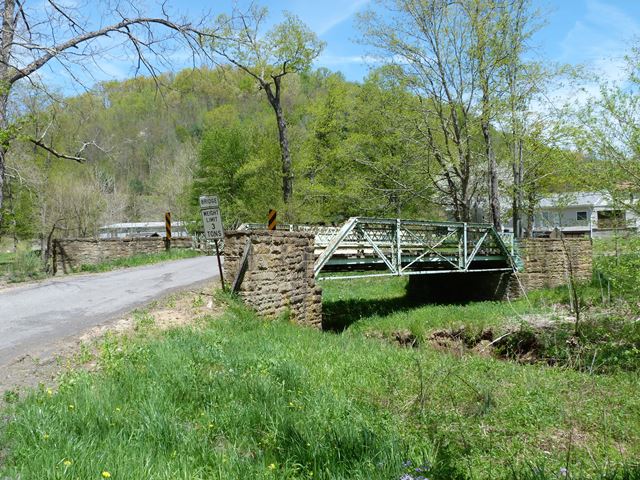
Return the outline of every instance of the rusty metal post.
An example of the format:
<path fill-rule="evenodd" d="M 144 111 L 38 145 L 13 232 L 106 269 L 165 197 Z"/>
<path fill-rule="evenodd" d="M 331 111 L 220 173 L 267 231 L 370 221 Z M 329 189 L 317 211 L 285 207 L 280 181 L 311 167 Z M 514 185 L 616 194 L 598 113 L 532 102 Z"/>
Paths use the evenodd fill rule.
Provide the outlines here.
<path fill-rule="evenodd" d="M 219 249 L 218 242 L 217 238 L 214 240 L 215 246 L 216 254 L 219 272 L 222 288 L 223 291 L 226 291 L 224 280 L 222 267 Z"/>

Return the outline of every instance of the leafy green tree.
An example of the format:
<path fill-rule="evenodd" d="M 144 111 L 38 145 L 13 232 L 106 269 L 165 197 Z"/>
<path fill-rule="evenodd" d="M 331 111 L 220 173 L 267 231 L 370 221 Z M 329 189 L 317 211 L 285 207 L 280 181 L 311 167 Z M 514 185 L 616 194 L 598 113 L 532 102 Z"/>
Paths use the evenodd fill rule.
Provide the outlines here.
<path fill-rule="evenodd" d="M 264 92 L 276 118 L 281 155 L 282 185 L 282 197 L 285 205 L 289 206 L 293 193 L 293 171 L 287 127 L 282 99 L 282 80 L 286 75 L 307 71 L 316 57 L 320 54 L 324 45 L 310 29 L 294 15 L 286 13 L 284 22 L 278 24 L 265 34 L 260 31 L 267 14 L 267 9 L 252 5 L 247 14 L 237 11 L 230 17 L 223 15 L 218 18 L 215 29 L 221 33 L 220 37 L 209 43 L 211 50 L 250 76 Z"/>
<path fill-rule="evenodd" d="M 600 82 L 599 95 L 591 99 L 575 112 L 576 127 L 575 136 L 579 148 L 589 157 L 594 160 L 593 165 L 599 168 L 593 172 L 601 188 L 609 190 L 616 201 L 627 208 L 640 212 L 640 204 L 637 200 L 640 189 L 640 45 L 632 48 L 626 59 L 626 78 L 620 82 Z"/>
<path fill-rule="evenodd" d="M 200 147 L 198 163 L 193 185 L 194 204 L 199 196 L 213 193 L 219 197 L 226 221 L 239 221 L 248 212 L 242 211 L 242 198 L 246 193 L 246 173 L 243 173 L 243 169 L 249 161 L 252 149 L 251 138 L 240 125 L 236 124 L 231 126 L 212 128 L 205 132 Z"/>
<path fill-rule="evenodd" d="M 503 104 L 505 85 L 505 69 L 512 61 L 520 61 L 535 17 L 529 0 L 461 0 L 450 2 L 435 0 L 383 0 L 387 16 L 371 11 L 361 17 L 364 40 L 378 49 L 384 58 L 393 63 L 399 78 L 419 101 L 417 111 L 421 117 L 414 127 L 420 134 L 424 150 L 428 152 L 429 171 L 440 202 L 458 220 L 471 220 L 472 205 L 485 196 L 491 220 L 497 228 L 501 226 L 499 179 L 500 160 L 497 156 L 495 136 L 496 126 Z"/>

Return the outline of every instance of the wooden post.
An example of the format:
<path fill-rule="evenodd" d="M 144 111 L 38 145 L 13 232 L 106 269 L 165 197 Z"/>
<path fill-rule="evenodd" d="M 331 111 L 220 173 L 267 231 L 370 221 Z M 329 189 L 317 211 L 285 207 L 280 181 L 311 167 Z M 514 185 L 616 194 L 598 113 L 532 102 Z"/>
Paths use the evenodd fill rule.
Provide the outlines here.
<path fill-rule="evenodd" d="M 220 254 L 219 250 L 218 241 L 216 238 L 214 241 L 215 245 L 217 260 L 220 278 L 223 291 L 225 291 L 226 290 L 224 280 L 222 267 L 221 262 Z"/>
<path fill-rule="evenodd" d="M 239 268 L 235 278 L 234 279 L 232 285 L 232 292 L 236 294 L 239 290 L 245 274 L 248 264 L 248 258 L 250 254 L 251 250 L 251 238 L 249 237 L 246 242 Z"/>
<path fill-rule="evenodd" d="M 277 223 L 276 221 L 277 211 L 273 209 L 270 209 L 268 215 L 268 222 L 267 227 L 268 225 L 268 230 L 275 230 L 276 228 Z"/>
<path fill-rule="evenodd" d="M 170 250 L 171 246 L 171 213 L 166 211 L 165 216 L 165 223 L 166 235 L 165 246 L 166 250 Z"/>

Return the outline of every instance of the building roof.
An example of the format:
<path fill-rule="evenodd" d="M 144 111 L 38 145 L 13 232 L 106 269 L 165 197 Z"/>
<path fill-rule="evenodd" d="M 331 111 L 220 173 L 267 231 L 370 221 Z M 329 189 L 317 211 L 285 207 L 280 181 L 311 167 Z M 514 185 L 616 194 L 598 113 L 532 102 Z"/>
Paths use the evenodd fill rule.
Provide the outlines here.
<path fill-rule="evenodd" d="M 567 192 L 569 193 L 555 194 L 541 198 L 539 205 L 540 208 L 552 208 L 575 207 L 603 207 L 612 206 L 613 202 L 611 197 L 608 193 L 594 192 Z"/>
<path fill-rule="evenodd" d="M 131 222 L 129 223 L 119 223 L 107 225 L 100 227 L 100 229 L 119 229 L 142 228 L 165 228 L 165 222 Z M 182 226 L 184 222 L 176 221 L 172 222 L 172 226 Z"/>

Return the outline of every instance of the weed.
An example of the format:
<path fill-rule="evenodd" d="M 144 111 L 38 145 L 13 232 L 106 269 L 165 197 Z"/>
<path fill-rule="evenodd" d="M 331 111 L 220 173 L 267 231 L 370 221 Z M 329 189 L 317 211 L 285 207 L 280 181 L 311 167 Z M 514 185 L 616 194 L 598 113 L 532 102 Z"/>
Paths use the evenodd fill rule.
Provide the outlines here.
<path fill-rule="evenodd" d="M 134 330 L 138 331 L 142 329 L 147 328 L 154 325 L 155 321 L 154 317 L 149 313 L 145 311 L 134 311 L 133 316 Z"/>
<path fill-rule="evenodd" d="M 192 303 L 192 307 L 195 308 L 199 308 L 205 305 L 205 303 L 204 299 L 202 295 L 197 295 L 194 299 Z"/>
<path fill-rule="evenodd" d="M 28 247 L 20 245 L 15 254 L 13 261 L 10 265 L 9 270 L 9 282 L 20 282 L 30 280 L 43 278 L 45 275 L 42 262 L 37 252 L 32 252 Z"/>
<path fill-rule="evenodd" d="M 4 402 L 8 404 L 15 403 L 19 400 L 19 395 L 17 391 L 13 390 L 9 389 L 11 390 L 6 390 L 3 395 L 4 401 Z"/>

